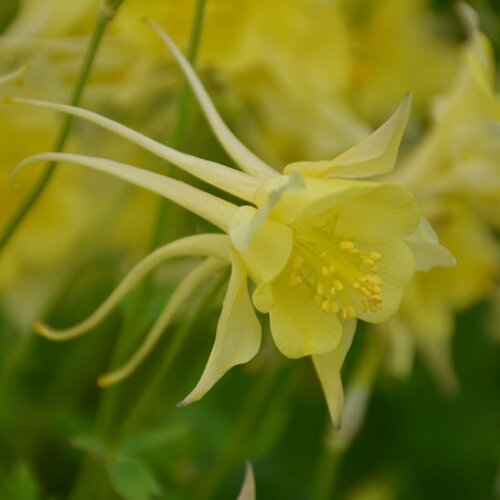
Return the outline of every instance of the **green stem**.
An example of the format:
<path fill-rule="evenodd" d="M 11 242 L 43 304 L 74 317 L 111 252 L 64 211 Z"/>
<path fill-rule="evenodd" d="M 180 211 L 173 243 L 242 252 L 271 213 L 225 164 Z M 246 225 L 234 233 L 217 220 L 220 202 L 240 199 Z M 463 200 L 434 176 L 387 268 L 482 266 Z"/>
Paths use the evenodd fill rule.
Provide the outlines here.
<path fill-rule="evenodd" d="M 221 288 L 227 280 L 227 272 L 224 272 L 221 276 L 207 292 L 205 296 L 191 314 L 189 319 L 185 320 L 175 331 L 167 352 L 153 378 L 136 403 L 122 426 L 119 434 L 117 440 L 123 438 L 145 415 L 153 402 L 156 391 L 159 386 L 163 381 L 167 372 L 169 371 L 187 336 L 202 313 L 208 309 Z"/>
<path fill-rule="evenodd" d="M 116 11 L 124 0 L 111 0 L 103 2 L 98 10 L 93 32 L 82 63 L 69 103 L 74 106 L 79 105 L 86 85 L 90 76 L 93 65 L 102 39 L 109 23 L 116 14 Z M 0 253 L 10 239 L 42 194 L 55 172 L 57 164 L 56 162 L 49 162 L 46 166 L 44 171 L 38 181 L 9 222 L 0 238 Z M 65 146 L 70 133 L 73 120 L 73 116 L 67 115 L 64 118 L 53 148 L 53 152 L 59 152 L 63 150 Z"/>
<path fill-rule="evenodd" d="M 253 387 L 246 402 L 243 407 L 237 420 L 237 424 L 222 451 L 220 459 L 210 473 L 204 479 L 200 484 L 197 492 L 194 497 L 197 500 L 209 500 L 216 497 L 217 490 L 226 475 L 234 464 L 244 459 L 245 445 L 249 440 L 248 436 L 256 422 L 273 387 L 280 366 L 277 361 L 266 373 L 260 375 Z"/>
<path fill-rule="evenodd" d="M 191 113 L 192 95 L 188 83 L 184 82 L 180 90 L 177 104 L 176 123 L 172 138 L 172 146 L 176 149 L 182 149 L 185 144 L 189 128 L 189 124 Z M 168 221 L 176 223 L 173 231 L 169 231 L 170 239 L 176 236 L 180 226 L 179 219 L 182 220 L 182 213 L 176 205 L 173 205 L 166 200 L 160 200 L 156 224 L 151 244 L 153 249 L 161 245 L 165 240 L 165 228 Z M 196 4 L 188 48 L 186 56 L 191 65 L 194 66 L 197 58 L 201 39 L 204 16 L 205 16 L 206 0 L 198 0 Z M 164 174 L 175 177 L 172 165 L 168 165 Z M 176 176 L 179 178 L 182 174 Z"/>
<path fill-rule="evenodd" d="M 111 368 L 116 365 L 130 349 L 135 342 L 138 334 L 142 331 L 144 305 L 151 289 L 150 282 L 146 281 L 137 291 L 137 295 L 126 317 L 111 358 L 110 364 Z M 102 396 L 97 415 L 96 429 L 101 438 L 108 442 L 112 440 L 111 432 L 119 400 L 121 385 L 106 389 Z M 92 495 L 92 489 L 95 482 L 94 477 L 99 474 L 99 464 L 94 463 L 87 457 L 78 478 L 71 498 L 74 500 L 85 499 Z M 195 9 L 188 53 L 190 63 L 194 65 L 200 41 L 205 10 L 206 0 L 197 0 Z M 176 126 L 174 132 L 174 139 L 180 143 L 184 141 L 187 133 L 187 120 L 182 115 L 188 105 L 189 93 L 181 92 L 178 104 L 178 114 Z M 150 248 L 155 249 L 163 243 L 163 230 L 168 219 L 169 207 L 163 200 L 160 206 Z M 169 173 L 170 167 L 165 173 Z"/>
<path fill-rule="evenodd" d="M 344 450 L 334 449 L 330 447 L 326 447 L 323 451 L 323 454 L 318 467 L 316 475 L 316 481 L 313 488 L 313 494 L 311 495 L 311 499 L 318 500 L 331 500 L 334 489 L 336 478 L 343 454 Z"/>
<path fill-rule="evenodd" d="M 355 405 L 355 411 L 346 411 L 344 415 L 344 425 L 338 430 L 334 429 L 330 422 L 327 425 L 325 444 L 318 466 L 315 481 L 311 498 L 315 500 L 328 500 L 334 497 L 335 484 L 344 455 L 357 435 L 364 420 L 367 402 L 361 406 Z M 378 335 L 371 335 L 350 379 L 346 392 L 346 402 L 348 399 L 351 391 L 366 391 L 367 397 L 376 378 L 382 358 L 384 345 Z"/>
<path fill-rule="evenodd" d="M 110 366 L 115 366 L 132 347 L 136 337 L 135 333 L 142 331 L 141 324 L 143 316 L 144 304 L 150 291 L 150 284 L 148 280 L 138 290 L 135 302 L 130 309 L 131 313 L 126 319 L 124 327 L 118 339 L 116 348 L 112 356 Z M 113 410 L 116 405 L 119 389 L 111 387 L 103 396 L 103 402 L 98 417 L 98 427 L 102 434 L 106 434 L 111 425 L 113 418 Z M 198 0 L 196 5 L 188 52 L 191 64 L 194 64 L 201 36 L 206 0 Z M 162 244 L 163 227 L 165 226 L 169 207 L 162 199 L 151 244 L 151 250 Z M 179 109 L 176 127 L 174 134 L 179 142 L 183 140 L 187 132 L 181 113 L 189 97 L 187 93 L 179 102 Z M 181 134 L 181 127 L 184 127 Z"/>

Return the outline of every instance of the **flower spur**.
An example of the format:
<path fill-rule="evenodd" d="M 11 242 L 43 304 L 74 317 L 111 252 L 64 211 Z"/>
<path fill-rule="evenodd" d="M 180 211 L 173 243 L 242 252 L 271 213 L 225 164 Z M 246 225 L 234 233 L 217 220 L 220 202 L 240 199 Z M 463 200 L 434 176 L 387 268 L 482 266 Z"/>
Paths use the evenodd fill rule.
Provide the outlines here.
<path fill-rule="evenodd" d="M 214 269 L 225 264 L 231 264 L 231 275 L 216 333 L 215 342 L 200 380 L 181 405 L 200 399 L 231 367 L 251 360 L 260 348 L 261 330 L 254 308 L 270 316 L 271 331 L 275 344 L 284 355 L 291 358 L 311 356 L 325 394 L 332 420 L 339 426 L 343 400 L 340 370 L 353 338 L 357 318 L 376 323 L 386 320 L 397 310 L 403 294 L 415 270 L 415 258 L 410 247 L 418 249 L 418 261 L 429 267 L 440 259 L 445 251 L 435 240 L 431 229 L 423 223 L 411 192 L 400 186 L 356 179 L 389 172 L 393 167 L 409 113 L 410 101 L 408 96 L 390 119 L 368 137 L 331 161 L 292 163 L 280 174 L 255 155 L 235 137 L 222 120 L 194 71 L 166 34 L 153 21 L 148 21 L 176 58 L 220 143 L 242 171 L 176 151 L 116 122 L 89 111 L 64 105 L 11 97 L 9 101 L 62 111 L 86 119 L 131 141 L 204 181 L 246 202 L 239 206 L 177 180 L 108 159 L 61 153 L 39 154 L 26 159 L 15 169 L 14 176 L 30 163 L 49 160 L 71 162 L 110 174 L 159 194 L 211 222 L 225 233 L 191 236 L 168 244 L 152 253 L 137 265 L 101 307 L 86 321 L 68 330 L 55 331 L 42 324 L 35 326 L 38 333 L 52 339 L 62 340 L 85 333 L 104 317 L 143 276 L 166 259 L 190 255 L 208 257 L 179 286 L 141 347 L 125 366 L 99 379 L 104 386 L 126 377 L 149 353 L 181 303 Z M 251 299 L 247 283 L 249 277 L 255 286 Z"/>

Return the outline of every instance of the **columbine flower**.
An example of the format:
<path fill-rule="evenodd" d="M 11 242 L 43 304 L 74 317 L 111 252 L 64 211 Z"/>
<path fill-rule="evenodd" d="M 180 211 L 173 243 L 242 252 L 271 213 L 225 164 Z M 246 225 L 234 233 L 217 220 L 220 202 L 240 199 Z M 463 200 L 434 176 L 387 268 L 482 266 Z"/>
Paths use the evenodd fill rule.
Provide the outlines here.
<path fill-rule="evenodd" d="M 399 366 L 398 371 L 405 373 L 410 369 L 415 346 L 421 351 L 441 386 L 449 392 L 457 391 L 458 383 L 451 357 L 451 342 L 454 329 L 454 315 L 492 294 L 499 273 L 498 248 L 495 237 L 487 222 L 500 227 L 500 110 L 494 88 L 494 60 L 488 38 L 479 31 L 477 14 L 465 4 L 460 4 L 462 14 L 468 28 L 469 38 L 464 51 L 462 65 L 450 92 L 439 100 L 435 109 L 435 122 L 428 134 L 403 164 L 398 179 L 414 192 L 424 213 L 432 222 L 444 244 L 457 256 L 457 267 L 452 269 L 438 269 L 416 275 L 406 294 L 398 315 L 385 325 L 391 340 L 394 364 Z"/>
<path fill-rule="evenodd" d="M 428 265 L 441 247 L 429 239 L 411 192 L 400 186 L 355 180 L 357 178 L 389 172 L 393 167 L 409 111 L 408 97 L 392 117 L 369 137 L 331 161 L 295 163 L 287 166 L 282 176 L 246 148 L 224 124 L 195 73 L 167 35 L 156 24 L 149 22 L 175 56 L 219 141 L 243 172 L 173 150 L 113 121 L 85 110 L 57 104 L 23 99 L 10 100 L 62 111 L 87 119 L 128 139 L 205 181 L 248 203 L 239 206 L 173 179 L 106 159 L 59 153 L 36 154 L 19 165 L 16 172 L 31 163 L 45 160 L 68 161 L 110 174 L 157 193 L 213 223 L 225 233 L 193 236 L 176 241 L 157 250 L 138 264 L 98 311 L 86 321 L 69 330 L 56 332 L 43 325 L 37 325 L 38 332 L 53 340 L 74 337 L 94 326 L 144 274 L 167 258 L 190 255 L 202 255 L 210 258 L 191 273 L 179 287 L 141 348 L 123 368 L 100 379 L 103 386 L 125 377 L 143 360 L 183 299 L 221 263 L 231 263 L 232 271 L 219 322 L 214 345 L 206 367 L 198 384 L 181 404 L 187 404 L 199 399 L 233 366 L 249 361 L 260 350 L 261 330 L 253 307 L 270 316 L 271 330 L 275 344 L 284 355 L 291 358 L 311 356 L 323 387 L 333 421 L 339 423 L 342 405 L 341 366 L 352 341 L 357 318 L 372 322 L 383 322 L 396 311 L 415 268 L 414 257 L 406 240 L 419 228 L 425 237 L 413 236 L 424 250 L 419 257 Z M 248 276 L 255 285 L 251 301 L 247 284 Z"/>

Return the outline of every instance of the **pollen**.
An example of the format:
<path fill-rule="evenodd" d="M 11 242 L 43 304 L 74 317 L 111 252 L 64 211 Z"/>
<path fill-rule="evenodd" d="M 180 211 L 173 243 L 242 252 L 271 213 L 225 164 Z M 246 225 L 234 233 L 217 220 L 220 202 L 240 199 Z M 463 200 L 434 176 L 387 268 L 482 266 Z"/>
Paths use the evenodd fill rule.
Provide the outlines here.
<path fill-rule="evenodd" d="M 340 314 L 344 320 L 356 318 L 360 313 L 377 312 L 382 306 L 382 293 L 383 281 L 378 274 L 379 269 L 376 264 L 383 258 L 380 253 L 373 250 L 365 251 L 356 244 L 351 237 L 335 229 L 339 218 L 337 214 L 327 215 L 326 221 L 317 227 L 303 223 L 291 225 L 294 232 L 294 247 L 288 284 L 291 288 L 302 287 L 309 294 L 314 305 L 318 310 L 326 314 Z"/>

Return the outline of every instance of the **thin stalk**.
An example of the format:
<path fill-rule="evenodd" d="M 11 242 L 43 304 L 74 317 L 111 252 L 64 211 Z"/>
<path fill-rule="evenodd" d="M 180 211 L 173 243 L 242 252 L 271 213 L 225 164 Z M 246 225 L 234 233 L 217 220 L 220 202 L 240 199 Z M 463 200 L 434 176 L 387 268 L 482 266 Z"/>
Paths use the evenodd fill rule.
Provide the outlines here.
<path fill-rule="evenodd" d="M 167 353 L 163 359 L 159 368 L 155 373 L 154 377 L 143 392 L 125 421 L 122 426 L 117 439 L 123 438 L 145 415 L 154 399 L 155 393 L 159 386 L 164 380 L 166 374 L 170 369 L 186 338 L 188 333 L 193 329 L 194 324 L 203 312 L 208 309 L 221 288 L 227 280 L 227 272 L 223 272 L 221 276 L 205 294 L 204 299 L 200 301 L 198 305 L 191 314 L 189 319 L 183 322 L 175 331 Z"/>
<path fill-rule="evenodd" d="M 325 444 L 319 463 L 313 488 L 311 498 L 315 500 L 328 500 L 335 497 L 336 480 L 344 457 L 360 430 L 364 420 L 371 390 L 379 370 L 385 346 L 378 335 L 372 335 L 369 340 L 356 366 L 346 390 L 346 395 L 342 427 L 338 430 L 334 429 L 330 422 L 327 426 Z"/>
<path fill-rule="evenodd" d="M 91 70 L 93 66 L 100 45 L 109 23 L 114 17 L 123 0 L 110 0 L 102 3 L 98 10 L 94 27 L 78 76 L 69 101 L 71 105 L 78 106 L 80 102 L 85 88 L 91 74 Z M 49 162 L 46 166 L 38 181 L 9 222 L 3 233 L 0 237 L 0 253 L 22 222 L 29 213 L 43 193 L 54 174 L 57 166 L 57 162 Z M 61 126 L 52 151 L 57 152 L 63 151 L 70 133 L 73 120 L 72 115 L 66 115 L 63 119 Z"/>
<path fill-rule="evenodd" d="M 110 366 L 115 366 L 130 350 L 136 338 L 136 334 L 142 330 L 141 325 L 143 318 L 144 305 L 151 290 L 151 283 L 147 280 L 144 285 L 140 286 L 137 291 L 137 295 L 128 315 L 125 319 L 124 327 L 118 338 L 117 344 L 112 356 Z M 117 403 L 120 390 L 120 386 L 107 389 L 103 396 L 102 404 L 98 416 L 98 429 L 102 435 L 106 435 L 114 418 L 113 413 Z M 194 64 L 201 36 L 206 0 L 198 0 L 196 6 L 193 22 L 188 53 L 191 58 L 190 63 Z M 162 244 L 162 231 L 165 224 L 168 212 L 168 204 L 162 199 L 151 244 L 151 251 Z M 185 102 L 190 98 L 187 92 L 185 97 L 179 101 L 179 108 L 178 119 L 174 133 L 178 140 L 183 140 L 187 132 L 183 120 L 180 116 Z M 183 126 L 182 134 L 179 132 Z"/>
<path fill-rule="evenodd" d="M 125 319 L 123 327 L 119 333 L 116 345 L 111 357 L 110 366 L 115 366 L 131 348 L 137 336 L 142 330 L 142 323 L 144 319 L 144 306 L 152 285 L 148 281 L 138 288 L 137 295 Z M 102 396 L 97 415 L 96 430 L 103 440 L 111 440 L 110 435 L 120 397 L 121 385 L 106 389 Z M 76 481 L 71 499 L 76 500 L 85 499 L 92 495 L 92 486 L 86 485 L 95 485 L 95 476 L 99 474 L 100 464 L 95 463 L 88 456 L 83 465 L 79 476 Z M 206 0 L 197 0 L 195 10 L 188 51 L 190 63 L 194 65 L 200 41 L 205 10 Z M 151 243 L 151 248 L 155 249 L 163 243 L 163 230 L 168 218 L 168 206 L 165 202 L 161 203 Z M 178 116 L 174 134 L 175 141 L 182 142 L 186 136 L 187 128 L 185 118 L 181 117 L 189 99 L 189 92 L 181 93 L 178 105 Z"/>
<path fill-rule="evenodd" d="M 177 103 L 176 124 L 173 132 L 172 143 L 172 147 L 176 149 L 183 149 L 187 138 L 189 121 L 191 115 L 192 93 L 187 82 L 184 82 L 181 87 Z M 198 55 L 206 6 L 206 0 L 197 0 L 187 53 L 187 58 L 191 65 L 194 66 Z M 151 244 L 153 249 L 161 245 L 164 241 L 165 236 L 164 231 L 168 220 L 172 223 L 180 213 L 179 208 L 162 199 L 159 205 L 156 225 Z M 172 165 L 168 165 L 165 170 L 165 175 L 174 176 L 175 172 L 172 167 Z M 170 236 L 175 236 L 174 232 L 170 230 Z M 179 224 L 175 226 L 178 231 Z"/>
<path fill-rule="evenodd" d="M 249 395 L 241 411 L 237 420 L 237 425 L 226 443 L 219 460 L 210 473 L 205 476 L 193 498 L 197 500 L 209 500 L 216 497 L 217 492 L 226 475 L 234 464 L 243 460 L 245 449 L 245 444 L 249 441 L 248 436 L 258 419 L 274 385 L 280 364 L 276 362 L 267 372 L 261 375 L 253 386 Z"/>

